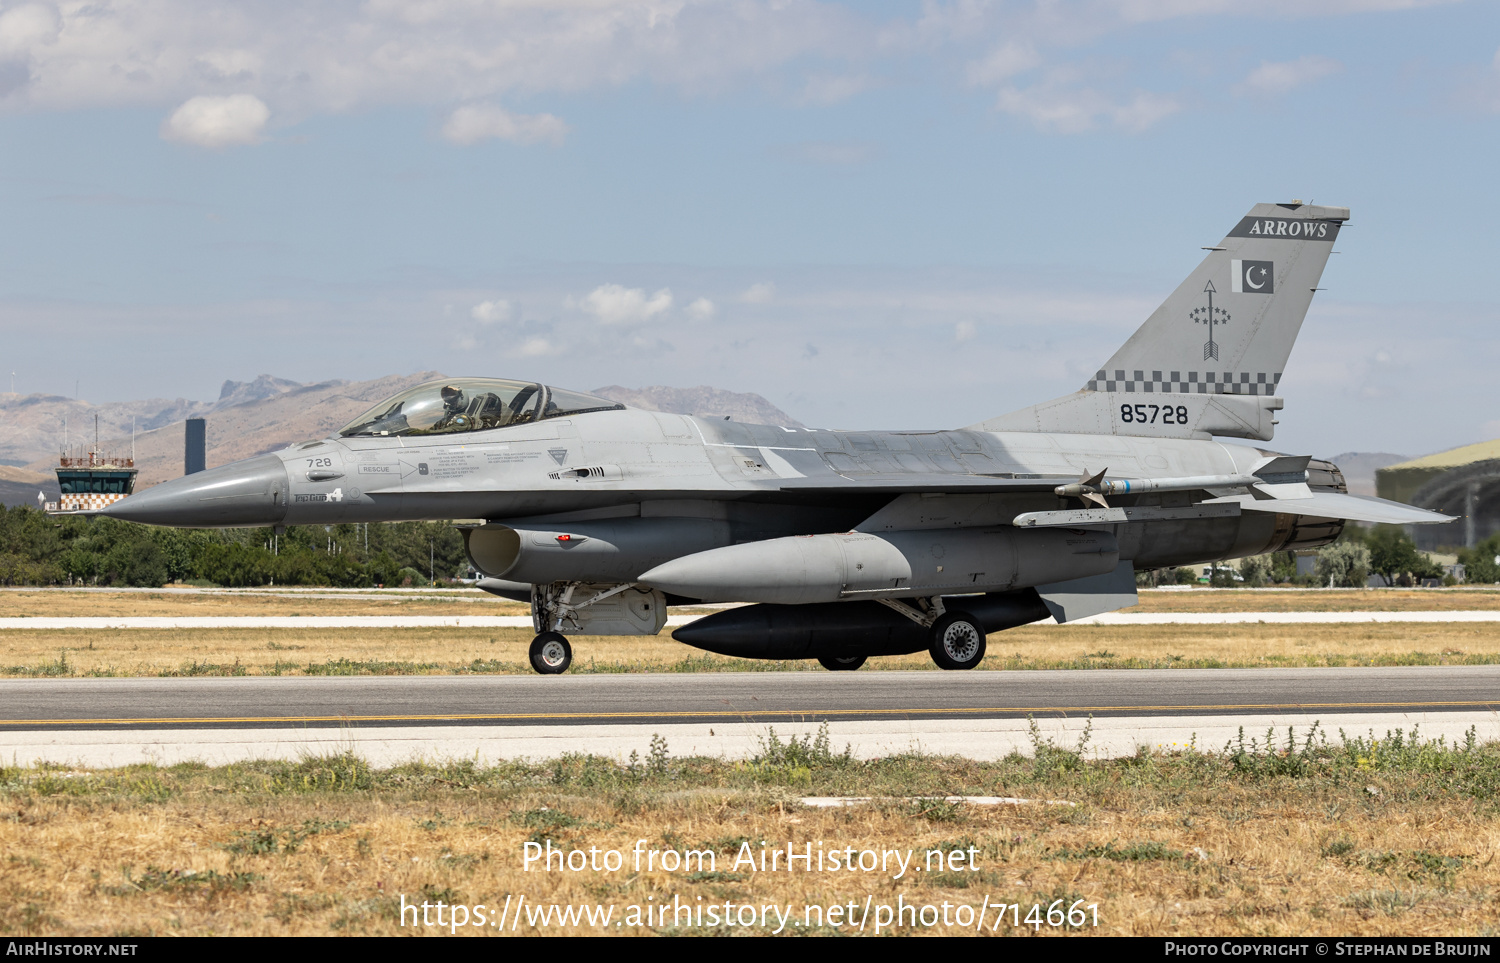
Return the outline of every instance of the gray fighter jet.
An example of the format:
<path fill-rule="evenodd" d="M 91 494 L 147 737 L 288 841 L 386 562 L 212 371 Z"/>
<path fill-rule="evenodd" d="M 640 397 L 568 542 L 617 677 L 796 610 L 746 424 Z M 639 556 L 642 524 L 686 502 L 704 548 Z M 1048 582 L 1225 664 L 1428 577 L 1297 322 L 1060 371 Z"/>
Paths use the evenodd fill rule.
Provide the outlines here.
<path fill-rule="evenodd" d="M 677 628 L 673 638 L 703 649 L 746 658 L 817 659 L 830 670 L 856 670 L 868 657 L 928 651 L 943 669 L 972 669 L 985 655 L 986 634 L 1048 618 L 1066 622 L 1135 603 L 1134 571 L 1321 546 L 1337 537 L 1347 520 L 1404 524 L 1446 522 L 1449 517 L 1349 493 L 1336 465 L 1217 439 L 1271 440 L 1279 409 L 1281 374 L 1348 209 L 1293 203 L 1256 205 L 1080 391 L 964 428 L 930 431 L 833 431 L 757 425 L 638 410 L 579 392 L 527 382 L 475 377 L 423 384 L 382 402 L 329 439 L 312 441 L 158 485 L 107 507 L 102 514 L 143 523 L 184 527 L 237 527 L 407 520 L 481 519 L 464 530 L 469 557 L 495 594 L 530 602 L 537 634 L 530 658 L 538 673 L 563 673 L 572 659 L 566 634 L 655 635 L 665 626 L 668 606 L 700 602 L 746 602 Z"/>

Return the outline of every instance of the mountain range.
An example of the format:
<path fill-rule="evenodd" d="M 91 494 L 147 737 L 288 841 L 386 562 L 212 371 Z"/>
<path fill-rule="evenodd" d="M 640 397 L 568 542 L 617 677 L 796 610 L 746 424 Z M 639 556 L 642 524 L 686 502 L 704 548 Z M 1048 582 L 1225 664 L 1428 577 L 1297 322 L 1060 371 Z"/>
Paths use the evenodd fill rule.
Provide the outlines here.
<path fill-rule="evenodd" d="M 99 449 L 123 457 L 134 451 L 138 490 L 182 474 L 186 418 L 205 417 L 208 468 L 282 448 L 294 442 L 329 436 L 380 401 L 414 385 L 446 377 L 441 372 L 428 371 L 358 382 L 334 381 L 304 384 L 263 374 L 250 382 L 224 381 L 218 400 L 152 399 L 97 405 L 56 395 L 0 393 L 0 503 L 35 504 L 38 490 L 54 501 L 58 496 L 54 468 L 64 443 L 75 449 L 94 445 L 96 418 Z M 643 409 L 800 427 L 799 423 L 758 394 L 731 392 L 708 386 L 685 388 L 655 386 L 633 389 L 612 384 L 593 393 Z"/>

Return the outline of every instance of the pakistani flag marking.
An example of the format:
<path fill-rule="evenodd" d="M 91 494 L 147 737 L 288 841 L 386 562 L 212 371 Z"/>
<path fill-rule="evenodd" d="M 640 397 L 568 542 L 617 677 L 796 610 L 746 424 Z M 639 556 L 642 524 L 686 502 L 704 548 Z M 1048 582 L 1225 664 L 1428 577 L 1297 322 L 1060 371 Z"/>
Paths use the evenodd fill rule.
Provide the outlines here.
<path fill-rule="evenodd" d="M 1270 261 L 1260 261 L 1231 259 L 1231 293 L 1248 293 L 1269 294 L 1274 293 L 1274 263 Z"/>

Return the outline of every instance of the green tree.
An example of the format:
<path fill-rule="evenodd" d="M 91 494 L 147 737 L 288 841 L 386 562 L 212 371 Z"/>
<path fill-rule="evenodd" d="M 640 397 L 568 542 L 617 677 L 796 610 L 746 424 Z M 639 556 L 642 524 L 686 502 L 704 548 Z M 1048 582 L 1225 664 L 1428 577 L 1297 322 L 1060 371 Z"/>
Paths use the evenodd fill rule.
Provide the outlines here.
<path fill-rule="evenodd" d="M 1461 549 L 1458 553 L 1458 561 L 1465 566 L 1465 582 L 1478 584 L 1500 582 L 1500 565 L 1495 561 L 1500 555 L 1500 534 L 1496 534 L 1472 548 Z"/>
<path fill-rule="evenodd" d="M 1416 573 L 1426 567 L 1427 561 L 1417 550 L 1413 541 L 1401 527 L 1390 525 L 1378 525 L 1366 540 L 1370 560 L 1369 569 L 1382 577 L 1388 586 L 1394 585 L 1396 578 L 1406 573 Z"/>
<path fill-rule="evenodd" d="M 1315 570 L 1320 584 L 1332 587 L 1364 587 L 1370 571 L 1370 553 L 1366 546 L 1357 542 L 1340 540 L 1319 549 Z"/>
<path fill-rule="evenodd" d="M 1258 555 L 1242 559 L 1239 564 L 1239 573 L 1244 579 L 1244 587 L 1260 587 L 1270 581 L 1272 573 L 1272 557 L 1268 555 Z"/>

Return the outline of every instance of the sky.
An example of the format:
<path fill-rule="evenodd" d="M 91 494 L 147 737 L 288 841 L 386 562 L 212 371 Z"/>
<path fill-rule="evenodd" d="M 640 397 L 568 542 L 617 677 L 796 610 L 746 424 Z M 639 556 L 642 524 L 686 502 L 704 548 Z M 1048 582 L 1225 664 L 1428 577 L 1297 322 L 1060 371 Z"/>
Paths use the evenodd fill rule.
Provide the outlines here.
<path fill-rule="evenodd" d="M 1500 435 L 1496 225 L 1500 220 L 1500 7 L 1488 0 L 1027 0 L 847 4 L 798 0 L 380 0 L 329 2 L 0 2 L 0 375 L 20 393 L 78 394 L 95 403 L 150 397 L 216 398 L 225 379 L 357 380 L 426 370 L 532 379 L 573 388 L 706 385 L 761 394 L 809 425 L 848 428 L 952 428 L 1076 390 L 1254 203 L 1298 199 L 1352 208 L 1285 374 L 1276 448 L 1325 456 L 1349 450 L 1420 454 Z"/>

